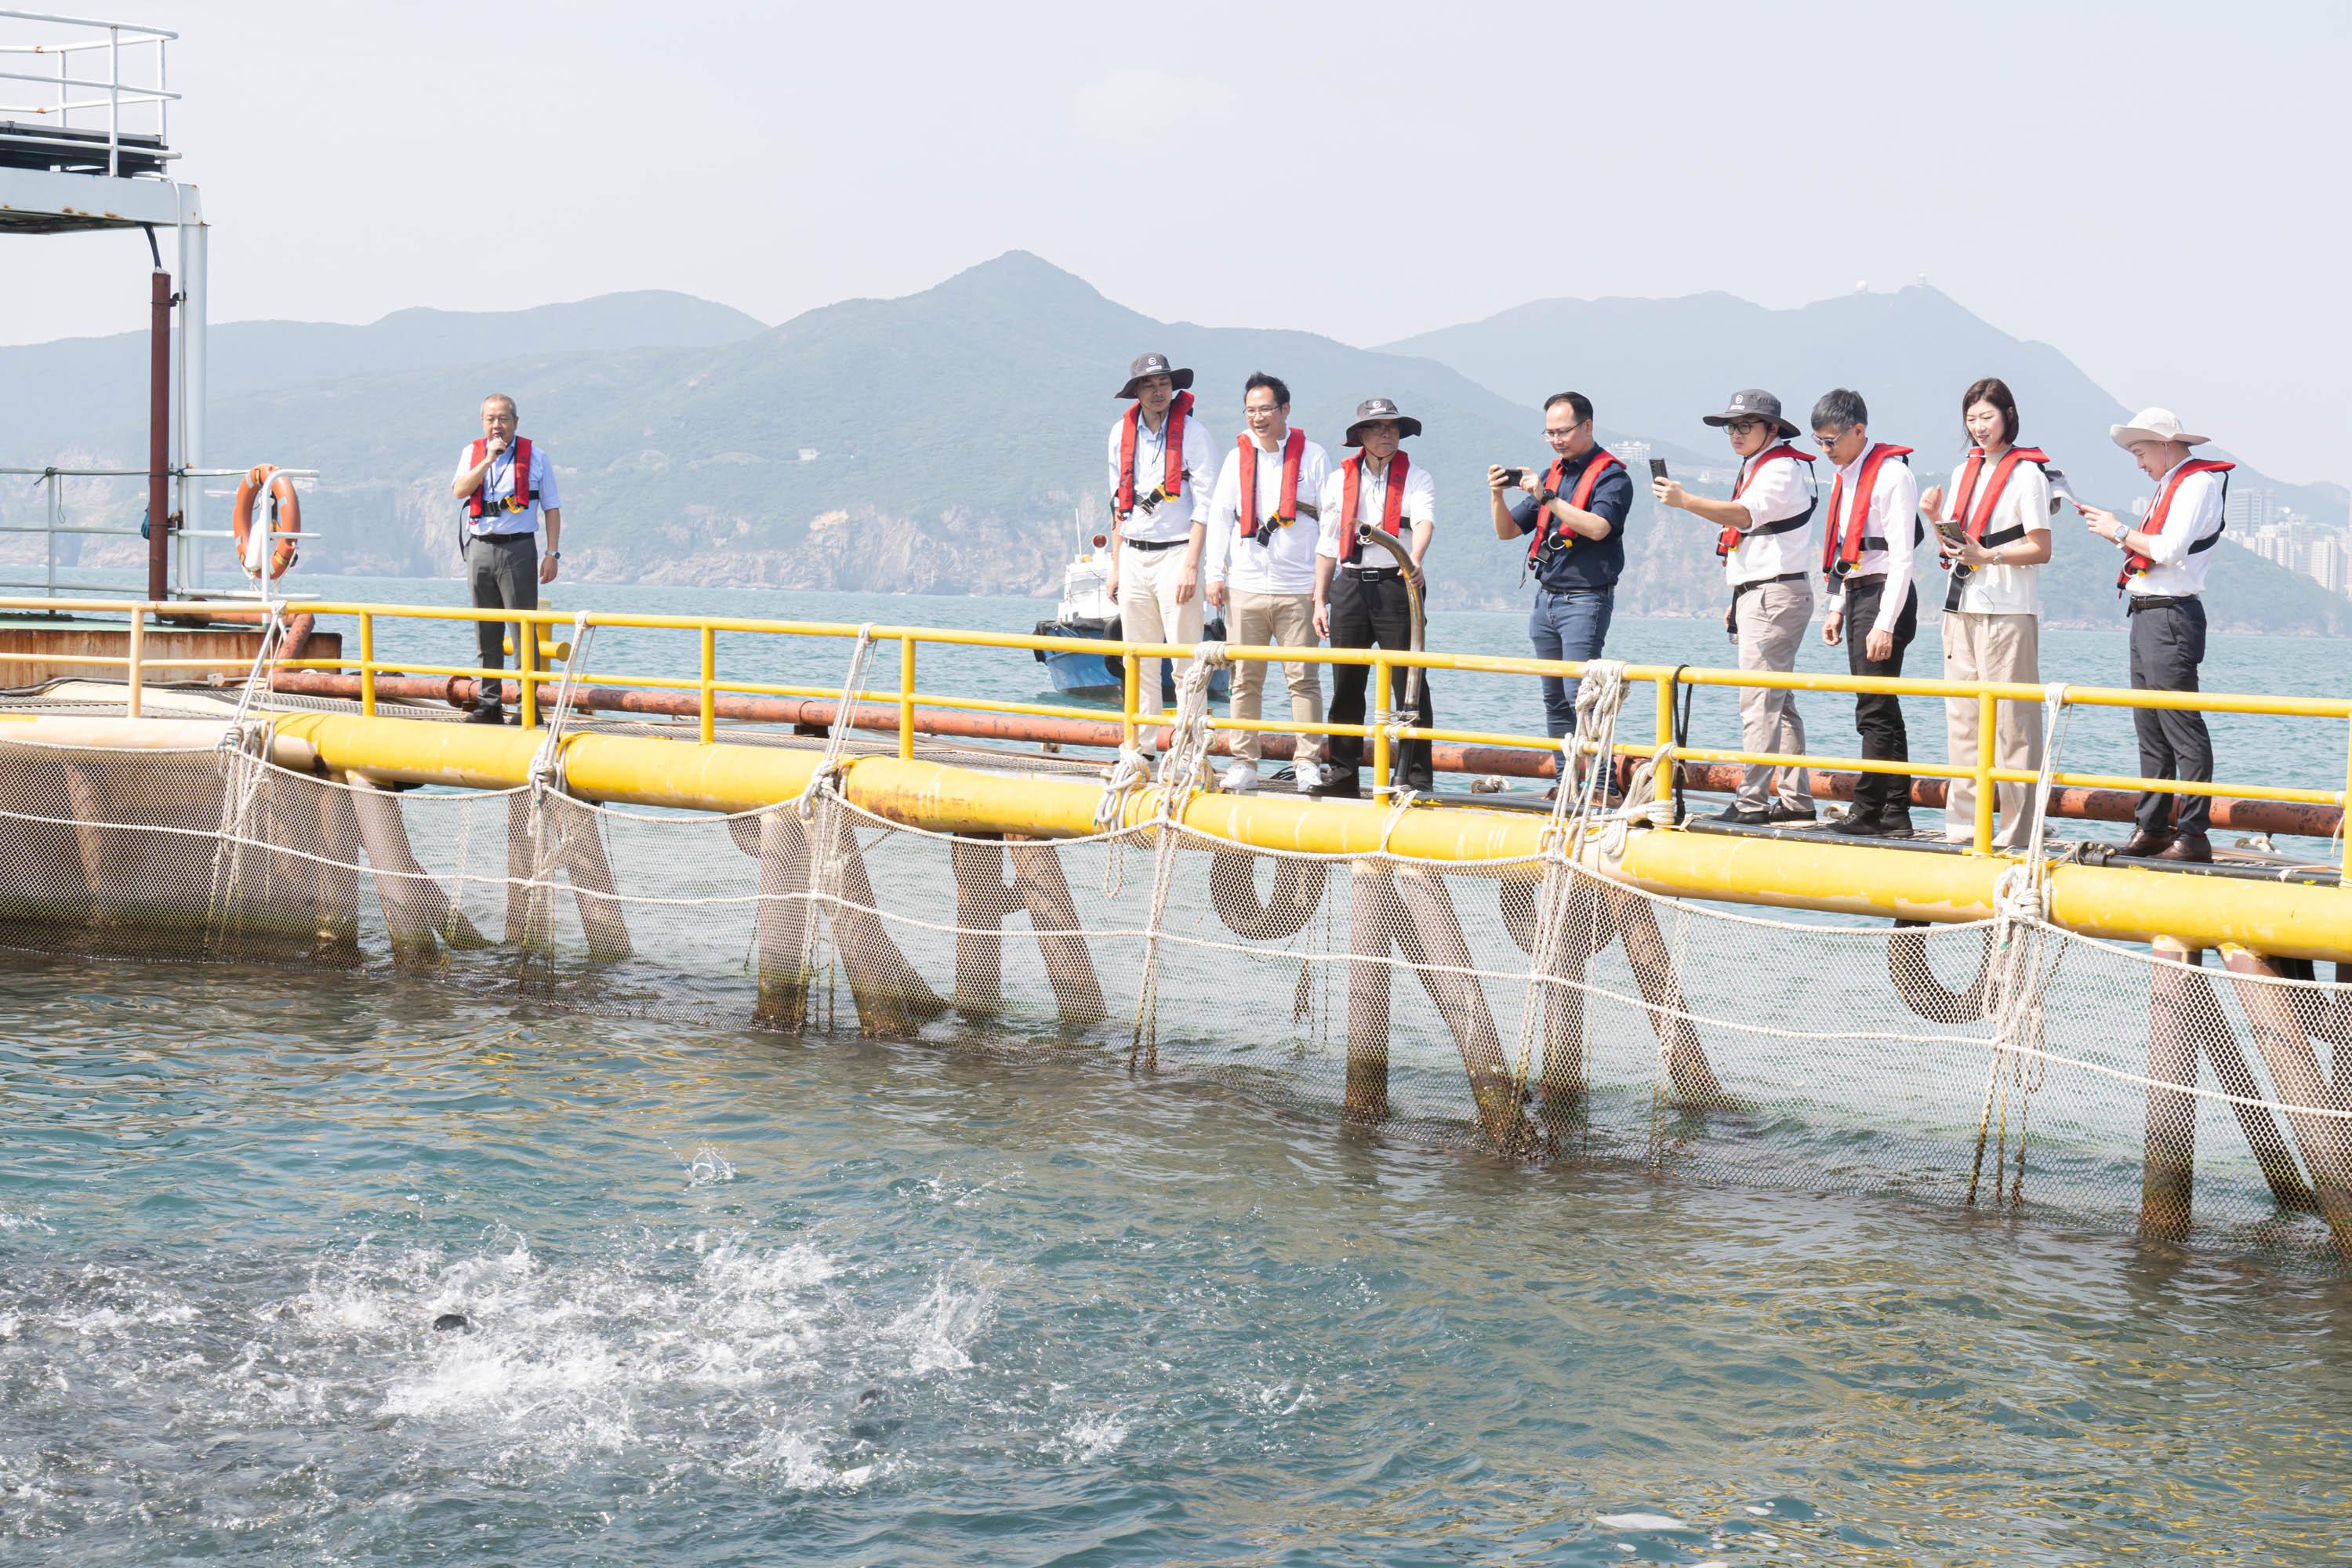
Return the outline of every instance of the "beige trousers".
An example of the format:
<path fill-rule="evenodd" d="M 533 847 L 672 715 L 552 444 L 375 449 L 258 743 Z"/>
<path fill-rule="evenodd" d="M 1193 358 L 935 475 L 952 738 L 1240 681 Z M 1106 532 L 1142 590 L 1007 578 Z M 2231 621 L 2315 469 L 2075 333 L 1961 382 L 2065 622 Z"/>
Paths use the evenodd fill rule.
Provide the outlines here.
<path fill-rule="evenodd" d="M 1197 644 L 1201 639 L 1204 616 L 1202 586 L 1196 583 L 1192 595 L 1180 605 L 1175 597 L 1189 546 L 1181 543 L 1164 550 L 1142 551 L 1122 544 L 1119 566 L 1118 604 L 1124 641 Z M 1164 710 L 1160 675 L 1163 659 L 1140 660 L 1137 711 L 1146 713 Z M 1175 678 L 1180 683 L 1191 660 L 1176 661 Z"/>
<path fill-rule="evenodd" d="M 1238 646 L 1312 647 L 1320 643 L 1312 625 L 1312 595 L 1267 594 L 1232 589 L 1226 614 L 1227 643 Z M 1318 666 L 1303 661 L 1281 663 L 1294 722 L 1320 723 L 1324 711 Z M 1267 664 L 1257 660 L 1240 660 L 1230 664 L 1231 694 L 1230 711 L 1234 719 L 1260 719 Z M 1261 755 L 1260 734 L 1255 731 L 1234 733 L 1233 749 L 1235 759 L 1256 763 Z M 1298 734 L 1297 759 L 1307 760 L 1318 757 L 1324 738 L 1311 733 Z"/>
<path fill-rule="evenodd" d="M 1945 679 L 2038 684 L 2038 616 L 1948 611 L 1941 620 Z M 1996 704 L 1994 766 L 2006 769 L 2037 769 L 2042 763 L 2042 713 L 2039 704 L 2004 700 Z M 1994 791 L 1999 822 L 1993 843 L 2008 849 L 2024 847 L 2031 833 L 2030 785 L 2000 783 Z M 1948 754 L 1951 766 L 1975 767 L 1981 741 L 1976 699 L 1947 699 Z M 1950 842 L 1973 839 L 1975 783 L 1953 779 L 1948 785 L 1945 836 Z"/>
<path fill-rule="evenodd" d="M 1810 623 L 1814 599 L 1808 581 L 1769 583 L 1739 595 L 1735 609 L 1739 668 L 1744 670 L 1793 670 L 1797 647 Z M 1743 751 L 1801 755 L 1805 750 L 1805 730 L 1791 690 L 1742 688 L 1739 701 Z M 1776 785 L 1780 803 L 1806 812 L 1814 809 L 1804 768 L 1758 765 L 1745 768 L 1735 804 L 1749 810 L 1767 810 Z"/>

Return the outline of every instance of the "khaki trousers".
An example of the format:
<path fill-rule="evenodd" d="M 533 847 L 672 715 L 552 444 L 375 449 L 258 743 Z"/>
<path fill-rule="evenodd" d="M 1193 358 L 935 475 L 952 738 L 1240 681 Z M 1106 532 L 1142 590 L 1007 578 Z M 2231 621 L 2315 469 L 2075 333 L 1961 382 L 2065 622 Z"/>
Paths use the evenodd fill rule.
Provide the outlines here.
<path fill-rule="evenodd" d="M 1320 643 L 1312 625 L 1312 595 L 1267 594 L 1232 589 L 1227 605 L 1227 642 L 1236 646 L 1314 647 Z M 1318 667 L 1302 661 L 1281 663 L 1294 722 L 1320 723 L 1324 710 Z M 1234 719 L 1260 719 L 1267 664 L 1257 660 L 1237 660 L 1229 665 L 1231 684 L 1230 713 Z M 1256 763 L 1261 755 L 1260 734 L 1244 731 L 1234 735 L 1233 752 L 1237 760 Z M 1323 738 L 1311 732 L 1297 735 L 1297 760 L 1312 760 L 1319 754 Z"/>
<path fill-rule="evenodd" d="M 1809 581 L 1767 583 L 1738 596 L 1734 614 L 1741 670 L 1792 671 L 1797 649 L 1810 622 L 1814 601 Z M 1739 702 L 1743 751 L 1798 755 L 1805 751 L 1805 730 L 1791 690 L 1742 688 Z M 1803 767 L 1747 767 L 1735 798 L 1740 808 L 1761 811 L 1769 807 L 1776 781 L 1780 803 L 1808 813 L 1815 807 Z"/>
<path fill-rule="evenodd" d="M 1203 599 L 1199 584 L 1189 600 L 1178 605 L 1175 595 L 1189 546 L 1181 543 L 1164 550 L 1145 551 L 1121 545 L 1118 604 L 1123 641 L 1195 644 L 1201 640 L 1203 620 Z M 1162 659 L 1140 660 L 1137 711 L 1146 713 L 1164 711 L 1161 684 Z M 1175 679 L 1180 684 L 1191 659 L 1175 661 Z"/>
<path fill-rule="evenodd" d="M 1946 679 L 2038 684 L 2038 616 L 1948 611 L 1941 621 Z M 1995 705 L 1994 766 L 2005 769 L 2037 769 L 2042 762 L 2042 712 L 2038 703 L 2002 700 Z M 1951 766 L 1977 766 L 1980 743 L 1978 700 L 1970 699 L 1947 699 L 1948 754 Z M 2008 849 L 2024 847 L 2031 833 L 2030 785 L 2002 783 L 1994 787 L 2000 824 L 1993 843 Z M 1973 839 L 1975 783 L 1953 779 L 1949 784 L 1944 836 L 1951 842 Z"/>

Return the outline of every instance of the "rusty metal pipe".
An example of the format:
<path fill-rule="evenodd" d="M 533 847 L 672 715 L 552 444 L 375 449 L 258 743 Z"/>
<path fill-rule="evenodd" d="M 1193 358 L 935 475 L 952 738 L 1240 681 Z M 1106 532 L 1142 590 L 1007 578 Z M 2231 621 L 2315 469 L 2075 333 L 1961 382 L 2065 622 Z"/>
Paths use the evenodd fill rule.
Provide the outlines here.
<path fill-rule="evenodd" d="M 1116 750 L 1120 742 L 1119 723 L 919 708 L 914 720 L 917 732 L 934 736 Z M 2332 838 L 2341 816 L 2333 806 L 2216 797 L 2212 823 L 2221 830 Z M 1437 771 L 1529 779 L 1557 778 L 1558 752 L 1515 748 L 1438 743 L 1432 748 Z M 719 719 L 787 724 L 814 731 L 831 727 L 837 703 L 832 699 L 772 697 L 721 693 L 715 700 Z M 672 718 L 699 717 L 699 698 L 692 692 L 591 686 L 575 689 L 572 703 L 582 710 Z M 378 675 L 378 697 L 405 702 L 428 701 L 470 708 L 479 683 L 473 678 Z M 2137 796 L 2132 792 L 2071 788 L 2053 792 L 2053 816 L 2118 823 L 2131 821 Z M 356 700 L 361 689 L 358 676 L 318 669 L 273 671 L 272 689 L 289 694 Z M 1682 763 L 1685 788 L 1728 795 L 1736 789 L 1742 771 L 1737 764 Z M 900 716 L 895 704 L 855 704 L 849 720 L 853 729 L 896 734 Z M 1811 769 L 1807 777 L 1814 795 L 1850 801 L 1858 774 Z M 1946 801 L 1947 781 L 1916 778 L 1911 794 L 1914 805 L 1940 808 Z M 1297 743 L 1288 734 L 1265 733 L 1259 738 L 1267 759 L 1289 760 Z M 1173 731 L 1158 726 L 1140 732 L 1148 748 L 1166 751 Z M 1234 735 L 1221 732 L 1212 739 L 1210 753 L 1229 756 Z M 519 701 L 518 682 L 503 683 L 505 701 Z M 1621 784 L 1634 764 L 1620 759 Z"/>

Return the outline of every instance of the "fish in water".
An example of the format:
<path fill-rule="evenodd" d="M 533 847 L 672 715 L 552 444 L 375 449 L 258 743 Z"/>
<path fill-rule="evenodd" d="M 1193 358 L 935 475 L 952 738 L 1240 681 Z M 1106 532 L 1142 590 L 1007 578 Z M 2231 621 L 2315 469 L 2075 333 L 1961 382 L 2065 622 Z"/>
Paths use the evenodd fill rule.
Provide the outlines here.
<path fill-rule="evenodd" d="M 465 1314 L 452 1311 L 444 1313 L 436 1317 L 432 1325 L 433 1330 L 437 1332 L 455 1331 L 473 1332 L 473 1325 Z"/>

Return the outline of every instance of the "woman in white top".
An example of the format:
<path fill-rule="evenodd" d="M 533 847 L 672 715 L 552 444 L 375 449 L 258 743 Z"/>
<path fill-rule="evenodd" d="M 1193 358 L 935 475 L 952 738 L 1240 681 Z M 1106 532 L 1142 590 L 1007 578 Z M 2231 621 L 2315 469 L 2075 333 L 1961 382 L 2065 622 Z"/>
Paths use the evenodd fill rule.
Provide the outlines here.
<path fill-rule="evenodd" d="M 2016 447 L 2020 420 L 2012 394 L 2001 380 L 1986 377 L 1971 384 L 1962 398 L 1964 423 L 1973 446 L 1952 479 L 1950 521 L 1963 531 L 1958 540 L 1943 542 L 1944 563 L 1954 569 L 1941 626 L 1946 679 L 2039 684 L 2039 574 L 2053 553 L 2051 487 L 2039 449 Z M 1995 766 L 2005 769 L 2037 770 L 2043 739 L 2039 704 L 2004 700 L 1996 708 Z M 1952 766 L 1974 767 L 1981 740 L 1975 698 L 1947 700 L 1948 748 Z M 2008 849 L 2024 847 L 2032 828 L 2028 785 L 2003 783 L 1996 787 L 1999 824 L 1994 843 Z M 1952 780 L 1946 807 L 1946 839 L 1964 842 L 1973 838 L 1975 792 L 1971 781 Z M 1930 522 L 1944 523 L 1944 486 L 1925 491 L 1921 509 Z"/>

